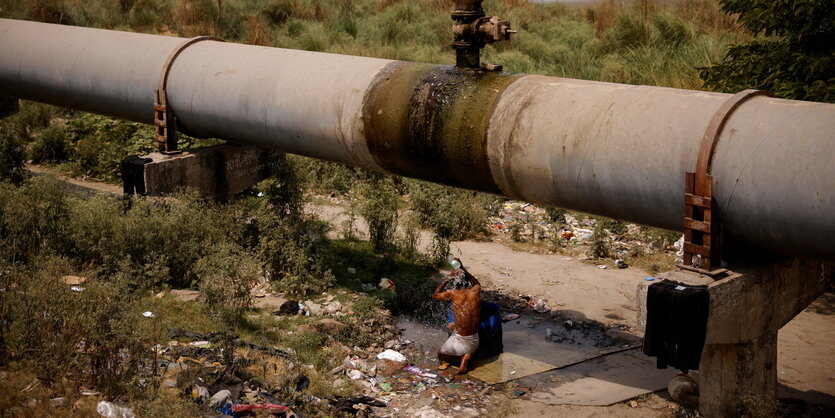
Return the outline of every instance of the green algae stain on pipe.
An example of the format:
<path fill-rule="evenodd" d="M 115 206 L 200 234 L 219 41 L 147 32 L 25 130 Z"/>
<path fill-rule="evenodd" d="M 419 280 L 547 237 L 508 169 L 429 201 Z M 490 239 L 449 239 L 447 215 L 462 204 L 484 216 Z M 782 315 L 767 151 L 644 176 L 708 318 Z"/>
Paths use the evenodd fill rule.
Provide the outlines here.
<path fill-rule="evenodd" d="M 396 174 L 493 193 L 501 192 L 491 173 L 486 144 L 487 128 L 496 102 L 503 91 L 520 76 L 499 73 L 458 69 L 454 67 L 398 62 L 383 71 L 365 97 L 363 107 L 363 124 L 367 146 L 376 163 L 385 170 Z"/>

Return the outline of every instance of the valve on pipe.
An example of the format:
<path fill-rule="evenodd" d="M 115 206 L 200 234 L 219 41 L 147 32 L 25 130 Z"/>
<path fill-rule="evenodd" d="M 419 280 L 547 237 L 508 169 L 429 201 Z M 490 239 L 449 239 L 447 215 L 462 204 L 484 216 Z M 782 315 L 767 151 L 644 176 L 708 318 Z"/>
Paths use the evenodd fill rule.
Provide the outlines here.
<path fill-rule="evenodd" d="M 451 16 L 455 23 L 453 27 L 454 41 L 452 45 L 456 53 L 456 66 L 460 68 L 483 69 L 494 71 L 500 71 L 502 66 L 491 64 L 480 64 L 480 51 L 486 44 L 510 39 L 511 35 L 517 32 L 511 29 L 510 22 L 502 20 L 496 16 L 487 17 L 481 5 L 484 0 L 455 0 Z"/>

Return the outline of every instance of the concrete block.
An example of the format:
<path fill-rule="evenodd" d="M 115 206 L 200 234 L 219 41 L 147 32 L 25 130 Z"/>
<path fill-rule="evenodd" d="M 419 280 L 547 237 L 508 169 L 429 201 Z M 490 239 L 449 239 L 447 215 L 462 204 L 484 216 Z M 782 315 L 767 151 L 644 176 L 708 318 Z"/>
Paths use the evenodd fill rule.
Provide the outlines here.
<path fill-rule="evenodd" d="M 835 280 L 835 265 L 797 258 L 765 263 L 760 262 L 729 269 L 726 277 L 715 281 L 710 277 L 687 271 L 673 271 L 658 275 L 658 279 L 668 279 L 692 285 L 708 285 L 710 296 L 710 310 L 707 327 L 706 344 L 727 344 L 748 342 L 778 330 L 798 314 L 821 294 L 830 288 Z M 646 307 L 647 287 L 656 282 L 641 282 L 637 290 L 637 323 L 639 330 L 644 331 L 646 324 Z"/>
<path fill-rule="evenodd" d="M 0 95 L 0 119 L 16 114 L 19 110 L 19 101 L 16 97 L 5 95 Z"/>
<path fill-rule="evenodd" d="M 129 156 L 123 163 L 123 179 L 125 183 L 125 193 L 158 196 L 169 194 L 188 188 L 196 190 L 204 197 L 222 200 L 226 200 L 243 190 L 277 173 L 284 161 L 284 153 L 254 147 L 229 144 L 190 150 L 175 154 L 152 153 L 145 156 Z"/>
<path fill-rule="evenodd" d="M 747 398 L 755 398 L 767 402 L 776 396 L 777 331 L 803 310 L 822 293 L 830 289 L 835 279 L 835 265 L 805 259 L 785 259 L 755 262 L 730 268 L 726 276 L 718 280 L 689 271 L 668 272 L 658 277 L 694 285 L 708 285 L 710 303 L 705 344 L 700 362 L 700 394 L 699 407 L 701 415 L 707 417 L 733 416 Z M 645 329 L 647 287 L 655 282 L 644 282 L 638 286 L 638 324 L 641 330 Z"/>

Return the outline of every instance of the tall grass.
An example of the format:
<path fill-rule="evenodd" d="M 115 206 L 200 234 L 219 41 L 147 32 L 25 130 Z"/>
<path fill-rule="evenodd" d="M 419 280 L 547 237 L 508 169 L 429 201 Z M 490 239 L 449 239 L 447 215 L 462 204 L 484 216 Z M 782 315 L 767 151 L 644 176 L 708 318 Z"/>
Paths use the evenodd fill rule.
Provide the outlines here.
<path fill-rule="evenodd" d="M 228 0 L 221 2 L 212 0 L 0 0 L 0 16 L 76 25 L 160 33 L 180 36 L 215 35 L 232 41 L 299 49 L 434 63 L 452 64 L 450 0 Z M 718 61 L 729 43 L 744 36 L 733 19 L 723 15 L 716 0 L 683 0 L 672 2 L 651 0 L 629 1 L 606 0 L 591 6 L 572 7 L 556 4 L 532 5 L 523 0 L 487 0 L 485 9 L 509 20 L 520 32 L 513 41 L 499 43 L 486 49 L 485 60 L 503 65 L 510 71 L 616 82 L 700 89 L 702 83 L 695 68 Z"/>

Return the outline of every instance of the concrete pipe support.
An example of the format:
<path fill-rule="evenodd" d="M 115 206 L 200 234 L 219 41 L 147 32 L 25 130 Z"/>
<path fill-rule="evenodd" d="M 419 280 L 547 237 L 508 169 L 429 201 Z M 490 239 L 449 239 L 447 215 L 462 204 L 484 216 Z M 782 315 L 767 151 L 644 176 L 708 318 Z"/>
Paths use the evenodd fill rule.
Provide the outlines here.
<path fill-rule="evenodd" d="M 682 230 L 684 173 L 694 170 L 701 141 L 710 119 L 731 95 L 654 87 L 625 85 L 540 76 L 491 73 L 450 67 L 209 41 L 191 44 L 172 62 L 166 93 L 180 130 L 195 135 L 220 138 L 506 196 L 535 203 L 557 206 L 674 230 Z M 759 97 L 751 98 L 732 114 L 718 140 L 712 166 L 715 207 L 727 236 L 787 255 L 835 260 L 835 105 Z M 186 39 L 0 19 L 0 94 L 80 109 L 152 124 L 154 96 L 165 60 Z"/>

